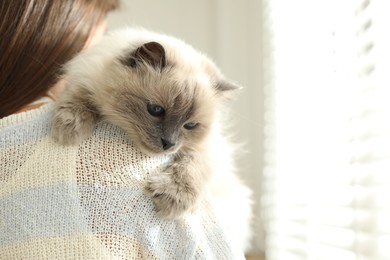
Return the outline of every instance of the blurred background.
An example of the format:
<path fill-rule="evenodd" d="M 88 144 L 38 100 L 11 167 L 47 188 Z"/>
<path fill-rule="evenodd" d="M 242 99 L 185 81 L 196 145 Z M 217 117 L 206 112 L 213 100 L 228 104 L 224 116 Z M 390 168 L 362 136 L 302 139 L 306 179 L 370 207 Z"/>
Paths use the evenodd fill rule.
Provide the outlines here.
<path fill-rule="evenodd" d="M 380 0 L 298 0 L 294 1 L 272 0 L 200 0 L 196 1 L 180 0 L 122 0 L 122 8 L 110 15 L 108 24 L 109 30 L 125 26 L 138 26 L 172 35 L 182 39 L 213 59 L 227 77 L 244 87 L 233 103 L 230 112 L 233 123 L 232 132 L 236 141 L 242 143 L 244 148 L 238 160 L 239 175 L 254 192 L 254 218 L 252 248 L 248 255 L 257 255 L 270 259 L 376 259 L 390 259 L 390 54 L 389 47 L 390 1 Z"/>

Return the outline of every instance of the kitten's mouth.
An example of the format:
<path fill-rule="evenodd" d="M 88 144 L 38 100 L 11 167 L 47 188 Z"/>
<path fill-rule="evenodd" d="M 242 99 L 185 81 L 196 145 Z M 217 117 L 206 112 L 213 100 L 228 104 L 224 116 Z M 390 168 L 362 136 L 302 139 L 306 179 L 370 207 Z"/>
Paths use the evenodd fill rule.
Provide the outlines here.
<path fill-rule="evenodd" d="M 150 155 L 165 155 L 172 154 L 178 151 L 180 147 L 179 145 L 176 145 L 167 147 L 167 144 L 162 141 L 161 144 L 156 145 L 155 143 L 151 144 L 148 143 L 142 140 L 140 140 L 140 142 L 139 146 L 141 149 L 141 150 Z"/>

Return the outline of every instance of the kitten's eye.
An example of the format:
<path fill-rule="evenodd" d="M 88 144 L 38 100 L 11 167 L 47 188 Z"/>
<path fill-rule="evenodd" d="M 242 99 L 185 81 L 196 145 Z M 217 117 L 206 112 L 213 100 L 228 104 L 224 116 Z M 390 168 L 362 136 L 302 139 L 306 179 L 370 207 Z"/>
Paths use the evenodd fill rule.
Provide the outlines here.
<path fill-rule="evenodd" d="M 198 123 L 185 123 L 183 127 L 188 130 L 191 130 L 198 126 Z"/>
<path fill-rule="evenodd" d="M 149 113 L 153 116 L 157 117 L 162 116 L 165 112 L 164 108 L 158 105 L 154 104 L 150 102 L 147 105 L 147 109 Z"/>

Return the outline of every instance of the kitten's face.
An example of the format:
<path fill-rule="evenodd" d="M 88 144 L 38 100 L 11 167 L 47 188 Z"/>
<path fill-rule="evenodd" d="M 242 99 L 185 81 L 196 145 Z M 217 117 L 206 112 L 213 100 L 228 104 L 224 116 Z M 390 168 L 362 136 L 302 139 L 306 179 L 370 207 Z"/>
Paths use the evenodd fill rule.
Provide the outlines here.
<path fill-rule="evenodd" d="M 213 120 L 215 109 L 213 103 L 213 97 L 208 96 L 197 89 L 197 86 L 189 86 L 182 82 L 173 82 L 169 79 L 161 80 L 153 84 L 154 91 L 128 91 L 117 96 L 118 103 L 115 109 L 120 112 L 120 126 L 128 132 L 135 143 L 143 150 L 149 153 L 173 153 L 184 147 L 191 149 L 197 147 L 203 140 L 206 137 Z M 143 90 L 149 89 L 149 86 L 142 86 Z M 185 90 L 180 93 L 179 89 Z M 171 91 L 164 91 L 169 88 Z"/>
<path fill-rule="evenodd" d="M 189 60 L 177 56 L 181 53 L 167 50 L 154 41 L 143 45 L 128 56 L 122 57 L 115 64 L 106 76 L 108 85 L 106 94 L 111 98 L 103 97 L 104 105 L 101 112 L 108 120 L 124 129 L 137 146 L 149 154 L 174 153 L 181 149 L 191 150 L 201 146 L 208 134 L 213 123 L 217 104 L 221 96 L 219 92 L 223 91 L 220 83 L 217 78 L 219 73 L 212 63 L 202 56 L 195 60 Z"/>

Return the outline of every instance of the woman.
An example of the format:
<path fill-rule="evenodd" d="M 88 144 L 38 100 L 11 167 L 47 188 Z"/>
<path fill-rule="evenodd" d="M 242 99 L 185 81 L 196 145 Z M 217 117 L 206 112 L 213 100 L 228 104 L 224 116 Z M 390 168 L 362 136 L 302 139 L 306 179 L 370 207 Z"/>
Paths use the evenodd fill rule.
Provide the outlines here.
<path fill-rule="evenodd" d="M 70 59 L 88 45 L 89 41 L 100 34 L 99 28 L 104 24 L 106 13 L 117 5 L 117 0 L 99 1 L 30 1 L 26 0 L 20 1 L 5 0 L 0 2 L 1 22 L 0 33 L 1 37 L 0 46 L 1 53 L 0 60 L 0 118 L 16 112 L 25 105 L 45 95 L 50 88 L 57 82 L 60 75 L 60 66 Z"/>
<path fill-rule="evenodd" d="M 128 259 L 232 259 L 243 258 L 242 253 L 230 244 L 213 213 L 213 209 L 206 200 L 196 213 L 176 221 L 163 220 L 155 214 L 152 201 L 142 192 L 148 173 L 162 169 L 169 158 L 163 157 L 149 157 L 135 149 L 124 133 L 112 125 L 101 123 L 96 127 L 93 136 L 78 146 L 61 146 L 55 143 L 50 136 L 50 125 L 52 102 L 62 87 L 61 66 L 78 53 L 92 44 L 101 35 L 106 13 L 117 5 L 116 0 L 69 0 L 63 1 L 41 0 L 1 0 L 0 5 L 1 24 L 0 29 L 0 135 L 0 259 L 109 259 L 113 258 Z"/>

